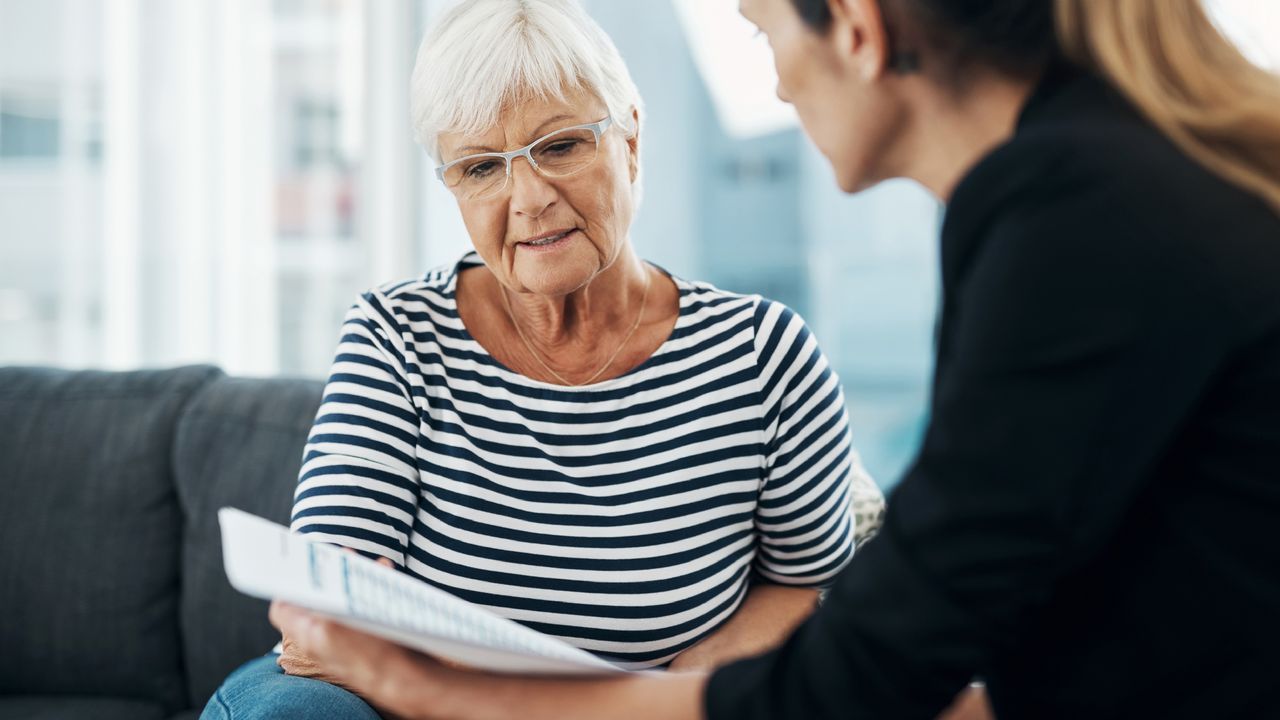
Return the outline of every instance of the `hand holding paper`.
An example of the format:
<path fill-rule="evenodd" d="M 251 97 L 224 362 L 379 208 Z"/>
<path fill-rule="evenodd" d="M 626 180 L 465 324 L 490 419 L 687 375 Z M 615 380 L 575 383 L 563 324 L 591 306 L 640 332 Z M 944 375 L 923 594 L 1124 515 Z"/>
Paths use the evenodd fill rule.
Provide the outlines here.
<path fill-rule="evenodd" d="M 429 654 L 482 669 L 525 674 L 589 675 L 625 672 L 594 655 L 501 617 L 397 571 L 356 555 L 293 533 L 277 524 L 233 508 L 219 510 L 225 570 L 233 587 L 246 594 L 264 599 L 278 599 L 321 613 L 341 623 Z"/>

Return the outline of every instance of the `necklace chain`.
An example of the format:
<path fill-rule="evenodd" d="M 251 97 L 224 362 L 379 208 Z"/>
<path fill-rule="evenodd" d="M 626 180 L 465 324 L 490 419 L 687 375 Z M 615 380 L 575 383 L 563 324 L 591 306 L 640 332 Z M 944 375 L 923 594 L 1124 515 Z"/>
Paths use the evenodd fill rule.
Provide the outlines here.
<path fill-rule="evenodd" d="M 651 276 L 646 268 L 646 280 L 643 291 L 639 311 L 635 321 L 621 343 L 608 359 L 597 371 L 584 381 L 575 383 L 569 381 L 549 366 L 535 349 L 524 333 L 513 312 L 506 288 L 499 285 L 507 313 L 519 336 L 526 348 L 541 367 L 566 386 L 575 387 L 585 386 L 593 382 L 609 368 L 629 342 L 641 324 L 651 283 Z"/>

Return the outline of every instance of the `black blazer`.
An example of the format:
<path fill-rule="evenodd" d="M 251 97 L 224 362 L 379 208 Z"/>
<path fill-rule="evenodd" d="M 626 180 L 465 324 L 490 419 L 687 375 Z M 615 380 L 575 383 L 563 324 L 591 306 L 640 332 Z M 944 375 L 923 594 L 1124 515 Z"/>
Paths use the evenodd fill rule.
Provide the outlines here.
<path fill-rule="evenodd" d="M 932 718 L 974 676 L 984 677 L 999 718 L 1280 718 L 1280 216 L 1262 200 L 1218 178 L 1182 153 L 1101 80 L 1062 65 L 1051 69 L 1021 114 L 1015 136 L 973 168 L 954 193 L 942 232 L 943 303 L 930 424 L 918 458 L 889 501 L 886 524 L 840 577 L 822 607 L 780 651 L 722 669 L 710 681 L 706 703 L 711 718 Z"/>

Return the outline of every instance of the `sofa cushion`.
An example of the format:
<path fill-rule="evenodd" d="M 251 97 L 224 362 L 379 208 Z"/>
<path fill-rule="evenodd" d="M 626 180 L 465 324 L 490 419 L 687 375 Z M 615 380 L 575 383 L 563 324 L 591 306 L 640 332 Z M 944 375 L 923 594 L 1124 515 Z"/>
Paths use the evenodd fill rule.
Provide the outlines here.
<path fill-rule="evenodd" d="M 7 720 L 165 720 L 166 716 L 158 704 L 141 701 L 115 698 L 44 696 L 0 696 L 0 718 Z"/>
<path fill-rule="evenodd" d="M 178 615 L 178 566 L 181 519 L 171 477 L 170 460 L 178 414 L 197 389 L 222 373 L 214 367 L 202 366 L 170 370 L 117 373 L 26 368 L 0 368 L 0 614 L 0 694 L 87 694 L 151 701 L 172 712 L 186 707 Z"/>
<path fill-rule="evenodd" d="M 190 704 L 201 708 L 228 673 L 241 664 L 268 651 L 280 637 L 267 621 L 267 603 L 240 594 L 229 585 L 223 567 L 217 509 L 230 505 L 288 525 L 293 496 L 306 439 L 320 403 L 323 383 L 311 380 L 222 378 L 208 385 L 192 402 L 179 421 L 174 457 L 176 483 L 185 520 L 182 548 L 182 598 L 181 617 Z"/>

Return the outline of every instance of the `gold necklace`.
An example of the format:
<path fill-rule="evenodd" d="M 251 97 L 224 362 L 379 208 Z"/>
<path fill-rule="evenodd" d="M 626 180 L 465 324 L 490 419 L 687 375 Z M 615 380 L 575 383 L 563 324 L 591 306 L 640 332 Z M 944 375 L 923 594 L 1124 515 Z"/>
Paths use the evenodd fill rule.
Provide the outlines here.
<path fill-rule="evenodd" d="M 651 277 L 646 267 L 645 272 L 646 280 L 642 296 L 640 309 L 635 321 L 622 342 L 605 363 L 591 377 L 579 383 L 570 382 L 544 362 L 539 354 L 528 340 L 515 317 L 509 300 L 506 288 L 500 284 L 500 288 L 507 314 L 526 348 L 542 368 L 566 386 L 575 387 L 585 386 L 593 382 L 610 367 L 635 333 L 640 325 L 644 312 L 651 283 Z"/>

